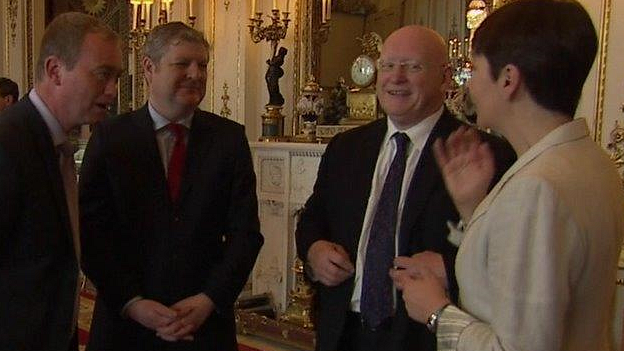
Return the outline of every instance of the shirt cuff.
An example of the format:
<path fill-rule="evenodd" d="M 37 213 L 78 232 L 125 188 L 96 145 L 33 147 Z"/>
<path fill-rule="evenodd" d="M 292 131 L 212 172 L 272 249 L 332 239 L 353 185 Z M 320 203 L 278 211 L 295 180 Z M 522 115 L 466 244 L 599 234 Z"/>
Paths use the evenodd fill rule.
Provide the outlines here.
<path fill-rule="evenodd" d="M 450 305 L 442 311 L 439 316 L 436 336 L 437 338 L 437 351 L 443 351 L 456 350 L 460 335 L 464 329 L 477 320 L 472 316 L 453 305 Z"/>
<path fill-rule="evenodd" d="M 122 317 L 123 318 L 127 318 L 127 310 L 132 303 L 133 305 L 133 303 L 143 299 L 143 297 L 139 295 L 140 296 L 136 296 L 127 302 L 122 308 L 120 314 Z"/>

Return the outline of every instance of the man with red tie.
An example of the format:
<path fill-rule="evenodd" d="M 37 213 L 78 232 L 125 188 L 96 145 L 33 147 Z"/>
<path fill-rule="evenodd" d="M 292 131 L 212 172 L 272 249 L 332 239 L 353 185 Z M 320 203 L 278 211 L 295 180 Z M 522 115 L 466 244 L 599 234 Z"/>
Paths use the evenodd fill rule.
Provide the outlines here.
<path fill-rule="evenodd" d="M 179 21 L 155 27 L 148 36 L 144 49 L 143 67 L 149 90 L 147 104 L 139 110 L 104 121 L 95 128 L 84 157 L 80 185 L 81 220 L 84 270 L 98 290 L 88 350 L 236 350 L 233 304 L 247 279 L 263 241 L 259 231 L 255 178 L 249 149 L 243 127 L 233 122 L 197 108 L 205 94 L 209 46 L 202 34 Z"/>

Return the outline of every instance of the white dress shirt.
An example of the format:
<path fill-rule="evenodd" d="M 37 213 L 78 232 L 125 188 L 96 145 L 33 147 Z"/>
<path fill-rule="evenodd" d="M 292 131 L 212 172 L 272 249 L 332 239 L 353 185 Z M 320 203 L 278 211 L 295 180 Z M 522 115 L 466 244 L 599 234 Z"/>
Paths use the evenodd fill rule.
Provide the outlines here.
<path fill-rule="evenodd" d="M 374 173 L 369 197 L 359 242 L 355 272 L 355 285 L 351 300 L 351 311 L 360 312 L 360 304 L 362 288 L 362 282 L 366 253 L 370 230 L 379 199 L 391 164 L 396 152 L 396 141 L 391 137 L 397 132 L 402 132 L 408 135 L 410 142 L 407 152 L 406 168 L 403 179 L 397 214 L 397 223 L 395 235 L 395 255 L 398 251 L 397 235 L 400 231 L 400 226 L 403 208 L 411 180 L 423 148 L 428 138 L 430 133 L 442 114 L 443 106 L 440 109 L 417 124 L 405 130 L 399 130 L 392 122 L 390 118 L 387 119 L 388 126 L 387 131 L 381 146 Z"/>
<path fill-rule="evenodd" d="M 169 120 L 157 112 L 152 105 L 148 102 L 148 109 L 153 122 L 159 151 L 165 172 L 166 177 L 167 175 L 169 162 L 176 139 L 175 134 L 166 127 L 170 123 L 182 124 L 186 127 L 185 140 L 185 144 L 188 145 L 189 130 L 192 122 L 193 114 L 185 118 L 175 122 Z"/>

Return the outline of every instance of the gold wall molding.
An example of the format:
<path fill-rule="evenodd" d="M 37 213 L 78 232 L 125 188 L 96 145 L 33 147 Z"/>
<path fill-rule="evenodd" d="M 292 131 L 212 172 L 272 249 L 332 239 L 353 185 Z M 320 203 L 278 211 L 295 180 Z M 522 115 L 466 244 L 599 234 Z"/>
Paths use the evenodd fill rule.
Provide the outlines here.
<path fill-rule="evenodd" d="M 222 103 L 222 107 L 220 111 L 220 115 L 224 117 L 229 118 L 232 112 L 228 105 L 230 98 L 228 94 L 228 88 L 227 82 L 223 82 L 223 92 L 221 96 Z"/>
<path fill-rule="evenodd" d="M 305 84 L 306 73 L 311 71 L 311 53 L 312 49 L 310 43 L 311 36 L 310 33 L 313 19 L 311 15 L 313 6 L 313 0 L 301 0 L 295 1 L 294 32 L 293 82 L 293 86 L 292 101 L 298 101 L 299 95 L 301 90 Z M 292 125 L 291 135 L 297 135 L 298 131 L 298 120 L 294 117 Z M 293 107 L 293 117 L 295 115 Z"/>
<path fill-rule="evenodd" d="M 600 45 L 598 54 L 599 62 L 598 60 L 597 95 L 595 109 L 595 116 L 593 129 L 594 139 L 596 142 L 600 143 L 602 139 L 602 133 L 604 113 L 605 83 L 606 77 L 607 55 L 608 47 L 609 29 L 611 13 L 611 8 L 612 0 L 603 0 L 602 2 L 599 41 Z"/>
<path fill-rule="evenodd" d="M 237 64 L 236 75 L 236 86 L 235 119 L 243 125 L 245 124 L 245 117 L 240 115 L 241 97 L 242 85 L 241 81 L 242 81 L 241 73 L 243 65 L 242 58 L 243 60 L 243 55 L 241 55 L 241 46 L 242 42 L 241 31 L 244 27 L 241 22 L 241 19 L 245 18 L 242 10 L 243 6 L 239 1 L 237 8 L 237 26 L 236 24 L 237 32 L 237 46 L 236 53 L 237 51 L 236 60 Z"/>
<path fill-rule="evenodd" d="M 210 18 L 211 16 L 210 25 L 210 29 L 208 34 L 209 38 L 208 39 L 213 46 L 215 42 L 216 20 L 216 0 L 212 0 L 207 2 L 209 7 Z M 210 95 L 209 104 L 209 110 L 214 112 L 215 104 L 215 83 L 215 65 L 216 55 L 213 55 L 213 60 L 210 60 L 214 63 L 210 67 L 210 76 L 209 78 L 212 83 L 210 86 L 209 97 Z"/>
<path fill-rule="evenodd" d="M 6 24 L 6 30 L 8 34 L 7 37 L 7 44 L 9 41 L 14 48 L 16 45 L 17 32 L 18 12 L 18 0 L 7 0 L 7 18 L 8 20 Z"/>
<path fill-rule="evenodd" d="M 9 24 L 10 24 L 8 20 L 4 22 L 4 36 L 3 40 L 4 42 L 2 46 L 3 48 L 3 71 L 6 72 L 10 72 L 9 55 L 10 32 L 10 28 Z M 6 17 L 8 17 L 8 14 L 1 14 Z M 7 8 L 4 9 L 7 10 Z"/>
<path fill-rule="evenodd" d="M 27 66 L 26 75 L 27 86 L 31 89 L 34 85 L 34 78 L 35 62 L 34 51 L 35 45 L 33 37 L 34 32 L 33 7 L 33 0 L 27 0 L 26 5 L 26 51 Z"/>
<path fill-rule="evenodd" d="M 620 173 L 620 169 L 624 164 L 624 129 L 619 123 L 617 119 L 614 124 L 614 127 L 610 133 L 610 141 L 607 145 L 607 148 L 610 152 L 610 157 L 613 162 Z"/>

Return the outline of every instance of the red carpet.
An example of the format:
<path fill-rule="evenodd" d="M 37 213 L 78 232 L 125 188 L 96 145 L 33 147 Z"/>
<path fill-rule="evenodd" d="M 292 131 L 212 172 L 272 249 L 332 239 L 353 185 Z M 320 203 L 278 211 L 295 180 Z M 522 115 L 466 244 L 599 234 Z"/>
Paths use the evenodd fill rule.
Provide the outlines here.
<path fill-rule="evenodd" d="M 92 317 L 95 295 L 95 293 L 86 289 L 83 289 L 80 294 L 80 304 L 78 320 L 78 330 L 79 344 L 80 350 L 84 350 L 84 348 L 88 340 L 89 335 L 89 331 L 91 323 L 91 315 Z"/>

